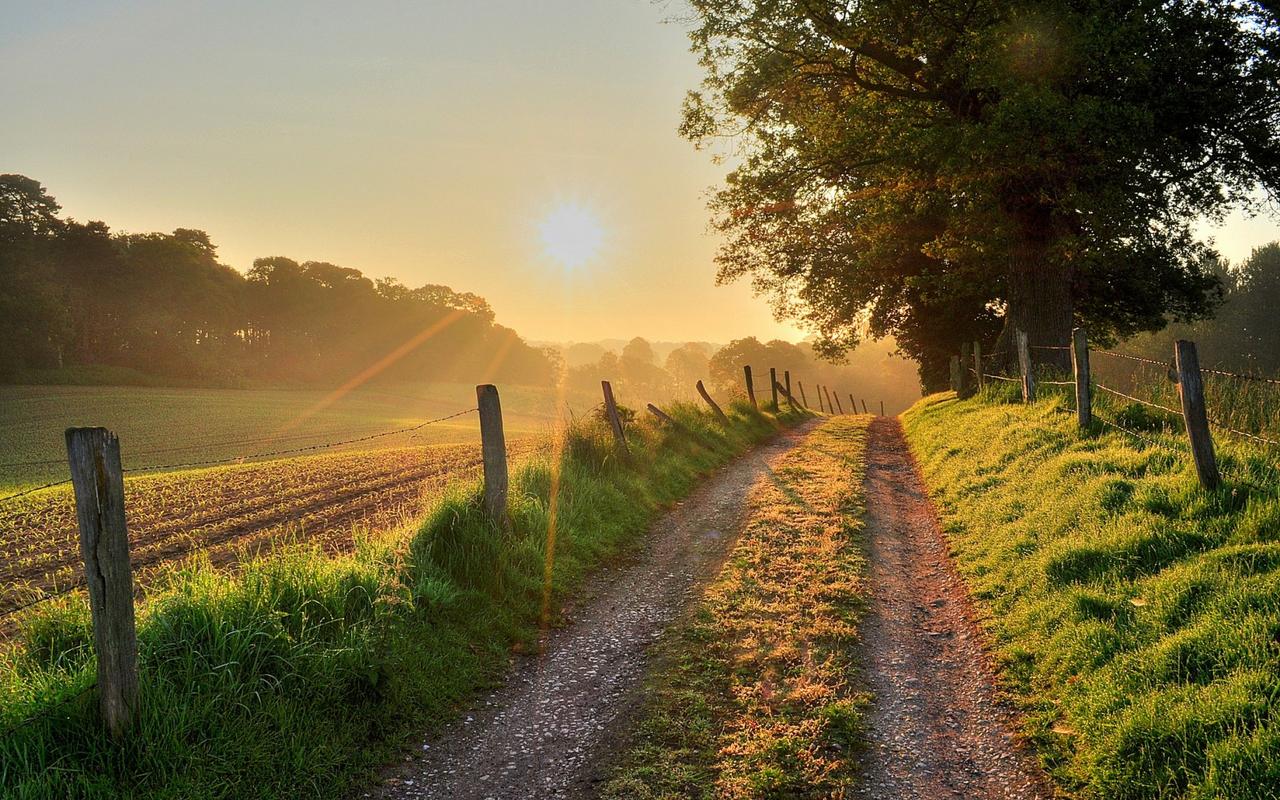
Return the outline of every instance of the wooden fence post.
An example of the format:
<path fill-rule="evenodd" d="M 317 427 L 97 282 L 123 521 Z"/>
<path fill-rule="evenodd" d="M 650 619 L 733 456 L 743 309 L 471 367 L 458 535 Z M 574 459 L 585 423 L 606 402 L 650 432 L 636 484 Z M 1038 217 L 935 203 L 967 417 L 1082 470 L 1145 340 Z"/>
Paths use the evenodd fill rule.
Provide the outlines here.
<path fill-rule="evenodd" d="M 602 386 L 606 415 L 618 446 L 623 453 L 629 453 L 628 447 L 610 382 L 602 380 Z"/>
<path fill-rule="evenodd" d="M 784 370 L 784 383 L 785 395 L 792 410 L 796 410 L 796 405 L 793 398 L 791 380 L 789 370 Z"/>
<path fill-rule="evenodd" d="M 823 394 L 821 385 L 816 385 L 815 389 L 819 404 L 820 408 L 820 412 L 826 413 L 826 408 L 823 401 Z"/>
<path fill-rule="evenodd" d="M 1016 336 L 1019 363 L 1022 375 L 1022 389 L 1024 402 L 1029 403 L 1035 400 L 1035 388 L 1032 364 L 1027 334 L 1023 331 L 1018 330 Z"/>
<path fill-rule="evenodd" d="M 980 342 L 976 341 L 973 344 L 973 357 L 976 385 L 978 389 L 982 389 L 985 384 L 984 371 L 982 361 L 982 351 Z"/>
<path fill-rule="evenodd" d="M 772 409 L 775 413 L 779 410 L 778 395 L 777 386 L 778 388 L 776 369 L 770 366 L 770 386 L 772 395 Z"/>
<path fill-rule="evenodd" d="M 885 416 L 884 406 L 884 402 L 882 399 L 880 402 L 880 416 Z"/>
<path fill-rule="evenodd" d="M 1075 383 L 1075 397 L 1076 401 L 1078 426 L 1083 429 L 1090 427 L 1092 419 L 1091 404 L 1090 367 L 1086 331 L 1081 328 L 1075 328 L 1072 333 L 1072 360 Z"/>
<path fill-rule="evenodd" d="M 707 391 L 702 381 L 698 380 L 696 383 L 696 389 L 703 399 L 711 408 L 721 420 L 728 421 L 728 417 L 719 406 L 711 397 Z"/>
<path fill-rule="evenodd" d="M 856 414 L 858 413 L 858 406 L 856 401 L 852 393 L 849 393 L 849 396 L 851 404 L 851 413 Z"/>
<path fill-rule="evenodd" d="M 843 415 L 844 413 L 841 401 L 837 390 L 837 392 L 834 397 L 839 414 Z"/>
<path fill-rule="evenodd" d="M 807 398 L 803 387 L 803 383 L 797 380 L 797 384 L 801 395 L 801 399 L 802 405 L 806 408 L 808 408 Z"/>
<path fill-rule="evenodd" d="M 69 428 L 65 434 L 92 620 L 94 645 L 97 659 L 97 684 L 101 712 L 110 734 L 118 739 L 134 722 L 138 696 L 137 645 L 132 579 L 125 513 L 123 479 L 118 438 L 105 428 Z"/>
<path fill-rule="evenodd" d="M 1210 490 L 1217 488 L 1220 481 L 1212 439 L 1209 427 L 1197 352 L 1194 342 L 1179 339 L 1175 344 L 1175 361 L 1180 396 L 1184 419 L 1198 476 L 1203 487 Z"/>
<path fill-rule="evenodd" d="M 861 403 L 864 415 L 865 414 L 869 414 L 869 412 L 867 406 L 865 402 L 865 399 L 861 399 Z"/>
<path fill-rule="evenodd" d="M 484 504 L 486 513 L 496 526 L 505 527 L 507 520 L 507 502 L 509 481 L 504 429 L 499 394 L 496 386 L 490 384 L 476 385 L 482 444 L 482 453 L 484 484 Z"/>
<path fill-rule="evenodd" d="M 822 388 L 823 393 L 825 396 L 828 413 L 835 414 L 835 407 L 832 402 L 831 395 L 828 388 L 825 384 Z"/>
<path fill-rule="evenodd" d="M 967 366 L 970 359 L 971 347 L 969 342 L 963 342 L 960 347 L 960 351 L 957 368 L 958 384 L 958 396 L 963 399 L 967 398 L 972 396 L 974 383 L 969 379 L 968 366 Z"/>
<path fill-rule="evenodd" d="M 959 376 L 961 367 L 960 364 L 960 356 L 956 355 L 951 355 L 949 362 L 949 372 L 950 388 L 959 395 L 960 393 L 960 381 Z"/>
<path fill-rule="evenodd" d="M 755 393 L 751 367 L 748 365 L 744 365 L 744 370 L 745 382 L 749 400 L 753 408 L 758 408 Z"/>

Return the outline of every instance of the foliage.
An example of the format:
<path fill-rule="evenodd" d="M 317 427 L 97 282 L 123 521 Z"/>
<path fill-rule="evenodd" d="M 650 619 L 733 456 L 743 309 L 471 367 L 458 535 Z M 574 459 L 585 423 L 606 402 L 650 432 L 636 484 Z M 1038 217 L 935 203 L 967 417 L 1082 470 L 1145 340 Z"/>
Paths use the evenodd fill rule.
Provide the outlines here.
<path fill-rule="evenodd" d="M 770 464 L 774 481 L 760 481 L 749 496 L 746 524 L 725 565 L 690 616 L 667 635 L 658 652 L 658 667 L 647 681 L 645 709 L 617 769 L 602 793 L 605 798 L 814 798 L 843 796 L 850 786 L 865 697 L 851 686 L 854 623 L 862 607 L 864 562 L 860 544 L 866 418 L 834 418 Z"/>
<path fill-rule="evenodd" d="M 438 504 L 412 536 L 372 536 L 352 554 L 331 559 L 315 548 L 291 549 L 250 562 L 237 575 L 219 572 L 196 560 L 173 574 L 167 589 L 153 593 L 140 616 L 142 698 L 138 726 L 122 744 L 109 742 L 84 690 L 92 673 L 83 601 L 43 611 L 27 629 L 27 644 L 0 656 L 0 730 L 37 715 L 0 740 L 0 795 L 17 798 L 116 798 L 344 797 L 410 733 L 441 724 L 469 697 L 501 676 L 516 645 L 526 647 L 537 634 L 544 590 L 557 602 L 570 595 L 588 569 L 627 548 L 660 508 L 689 492 L 698 478 L 777 430 L 778 420 L 738 407 L 726 427 L 691 407 L 673 410 L 697 438 L 641 422 L 629 432 L 636 445 L 631 459 L 616 458 L 606 430 L 583 423 L 566 432 L 562 460 L 533 462 L 512 475 L 510 532 L 500 532 L 481 514 L 478 486 L 468 482 Z M 554 481 L 559 480 L 555 560 L 546 576 L 549 509 Z"/>
<path fill-rule="evenodd" d="M 778 313 L 801 320 L 818 333 L 824 351 L 845 350 L 867 335 L 892 335 L 919 362 L 926 387 L 945 385 L 948 359 L 960 341 L 1009 342 L 1012 325 L 1029 332 L 1032 344 L 1061 345 L 1077 321 L 1099 336 L 1160 328 L 1168 315 L 1189 320 L 1210 313 L 1217 295 L 1210 251 L 1191 234 L 1194 220 L 1251 200 L 1254 187 L 1280 190 L 1280 30 L 1272 3 L 1039 0 L 1028 2 L 919 3 L 908 0 L 838 3 L 821 0 L 692 0 L 698 18 L 691 39 L 707 73 L 703 88 L 686 100 L 683 134 L 700 145 L 726 136 L 739 144 L 735 167 L 711 204 L 726 240 L 719 257 L 721 281 L 750 276 L 757 290 L 772 294 Z"/>
<path fill-rule="evenodd" d="M 1055 780 L 1075 797 L 1115 799 L 1260 800 L 1274 798 L 1280 782 L 1280 651 L 1280 487 L 1273 454 L 1219 441 L 1225 486 L 1213 494 L 1200 490 L 1189 455 L 1171 437 L 1155 434 L 1162 446 L 1149 446 L 1120 432 L 1079 433 L 1057 397 L 1028 406 L 929 396 L 906 415 L 906 431 L 935 499 L 960 570 L 981 606 L 1011 689 L 1025 708 L 1028 734 Z"/>
<path fill-rule="evenodd" d="M 41 369 L 86 365 L 126 368 L 187 382 L 232 386 L 246 379 L 330 384 L 357 375 L 376 377 L 458 379 L 476 372 L 475 363 L 492 364 L 489 378 L 521 383 L 546 383 L 553 377 L 549 361 L 510 330 L 494 323 L 494 314 L 482 297 L 432 284 L 410 290 L 391 278 L 373 282 L 359 271 L 324 262 L 298 262 L 282 257 L 258 258 L 246 276 L 218 262 L 214 245 L 204 231 L 177 228 L 172 234 L 112 234 L 104 223 L 58 219 L 59 206 L 38 182 L 20 175 L 0 175 L 0 381 Z"/>

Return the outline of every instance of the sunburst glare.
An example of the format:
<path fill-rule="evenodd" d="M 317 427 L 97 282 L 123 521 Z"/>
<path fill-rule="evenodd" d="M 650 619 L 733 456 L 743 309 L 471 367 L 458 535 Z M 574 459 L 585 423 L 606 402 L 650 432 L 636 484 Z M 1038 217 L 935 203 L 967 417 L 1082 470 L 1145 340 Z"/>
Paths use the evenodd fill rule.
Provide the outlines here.
<path fill-rule="evenodd" d="M 554 207 L 538 224 L 538 234 L 544 253 L 567 271 L 576 271 L 587 265 L 599 255 L 605 240 L 605 230 L 598 215 L 591 209 L 581 204 L 566 202 Z"/>

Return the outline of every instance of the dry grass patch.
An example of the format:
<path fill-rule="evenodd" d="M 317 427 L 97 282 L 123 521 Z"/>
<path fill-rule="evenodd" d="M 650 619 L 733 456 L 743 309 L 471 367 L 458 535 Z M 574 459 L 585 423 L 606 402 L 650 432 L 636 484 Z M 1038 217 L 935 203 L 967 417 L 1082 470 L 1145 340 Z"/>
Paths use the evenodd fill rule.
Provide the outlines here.
<path fill-rule="evenodd" d="M 863 455 L 869 416 L 830 419 L 771 465 L 769 476 L 752 490 L 748 522 L 725 567 L 690 616 L 667 638 L 649 685 L 650 703 L 627 751 L 603 795 L 609 798 L 739 798 L 840 796 L 851 783 L 865 696 L 856 686 L 853 652 L 857 620 L 863 607 L 865 560 L 858 540 L 863 517 Z"/>

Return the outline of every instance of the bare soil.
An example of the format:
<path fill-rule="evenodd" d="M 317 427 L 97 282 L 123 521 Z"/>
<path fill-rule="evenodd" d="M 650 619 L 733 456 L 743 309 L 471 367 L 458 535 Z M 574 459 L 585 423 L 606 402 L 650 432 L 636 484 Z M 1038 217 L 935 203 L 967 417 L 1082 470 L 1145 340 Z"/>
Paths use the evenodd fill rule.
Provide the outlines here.
<path fill-rule="evenodd" d="M 363 795 L 390 800 L 414 798 L 573 798 L 593 796 L 635 711 L 643 699 L 638 691 L 649 663 L 651 646 L 694 598 L 697 590 L 718 569 L 742 525 L 749 490 L 767 471 L 770 460 L 796 445 L 813 423 L 793 429 L 722 469 L 652 527 L 641 553 L 624 565 L 604 570 L 593 579 L 586 602 L 567 615 L 566 625 L 547 634 L 538 655 L 520 660 L 504 686 L 456 722 L 422 740 L 418 750 L 384 774 L 381 785 Z"/>
<path fill-rule="evenodd" d="M 881 800 L 942 800 L 946 798 L 1035 799 L 1053 797 L 1043 776 L 1018 742 L 1016 716 L 995 690 L 995 676 L 967 589 L 949 557 L 947 544 L 897 419 L 879 418 L 870 425 L 866 468 L 867 542 L 872 598 L 862 624 L 862 665 L 874 699 L 868 720 L 868 744 L 859 796 Z"/>

